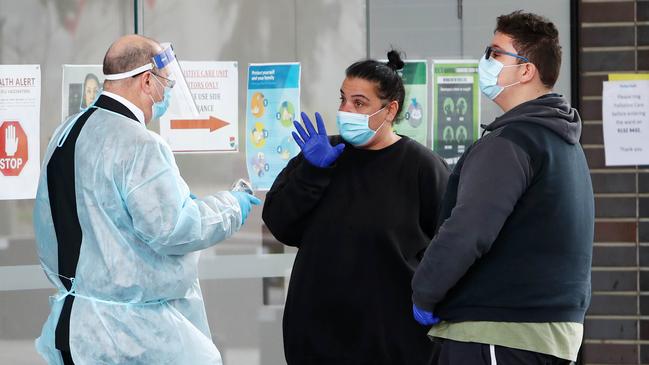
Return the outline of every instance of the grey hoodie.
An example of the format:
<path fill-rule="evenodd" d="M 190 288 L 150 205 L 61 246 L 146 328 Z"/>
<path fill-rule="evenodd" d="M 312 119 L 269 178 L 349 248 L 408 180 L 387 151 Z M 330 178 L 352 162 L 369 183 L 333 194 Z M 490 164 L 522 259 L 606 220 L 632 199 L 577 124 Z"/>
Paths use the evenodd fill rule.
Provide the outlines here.
<path fill-rule="evenodd" d="M 568 104 L 564 97 L 558 94 L 552 93 L 519 105 L 494 120 L 491 124 L 481 126 L 487 131 L 492 131 L 514 122 L 522 122 L 538 124 L 553 131 L 569 143 L 574 144 L 578 143 L 581 133 L 581 120 L 578 112 Z"/>

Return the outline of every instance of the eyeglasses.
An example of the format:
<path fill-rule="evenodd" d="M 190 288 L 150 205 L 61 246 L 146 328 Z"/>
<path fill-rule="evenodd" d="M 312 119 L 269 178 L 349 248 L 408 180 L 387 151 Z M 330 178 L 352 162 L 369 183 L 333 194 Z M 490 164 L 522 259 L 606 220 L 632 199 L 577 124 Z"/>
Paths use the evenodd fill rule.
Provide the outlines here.
<path fill-rule="evenodd" d="M 492 53 L 498 55 L 502 54 L 517 58 L 524 61 L 525 62 L 529 62 L 529 59 L 523 56 L 518 55 L 518 54 L 507 52 L 491 46 L 487 46 L 485 52 L 485 59 L 489 59 L 491 57 Z"/>
<path fill-rule="evenodd" d="M 151 71 L 151 75 L 152 74 L 157 77 L 164 79 L 167 83 L 167 85 L 169 88 L 173 88 L 176 82 L 175 81 L 175 80 L 170 79 L 155 73 Z"/>
<path fill-rule="evenodd" d="M 145 72 L 149 72 L 156 77 L 158 77 L 163 79 L 166 81 L 167 85 L 169 88 L 173 88 L 176 82 L 175 81 L 175 80 L 170 79 L 155 73 L 153 71 L 149 70 L 146 70 L 131 76 L 133 78 L 137 77 L 145 73 Z"/>

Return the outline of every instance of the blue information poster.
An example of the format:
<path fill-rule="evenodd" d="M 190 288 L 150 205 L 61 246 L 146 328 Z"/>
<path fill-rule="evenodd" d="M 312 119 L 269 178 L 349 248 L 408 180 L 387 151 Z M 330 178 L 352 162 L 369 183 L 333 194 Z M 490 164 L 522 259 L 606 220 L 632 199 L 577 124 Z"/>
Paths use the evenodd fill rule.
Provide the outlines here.
<path fill-rule="evenodd" d="M 299 148 L 292 138 L 291 133 L 294 129 L 292 121 L 299 117 L 300 109 L 300 63 L 284 63 L 282 64 L 250 64 L 248 68 L 246 119 L 246 163 L 250 180 L 255 190 L 269 190 L 277 176 L 287 164 L 289 160 L 298 154 Z"/>

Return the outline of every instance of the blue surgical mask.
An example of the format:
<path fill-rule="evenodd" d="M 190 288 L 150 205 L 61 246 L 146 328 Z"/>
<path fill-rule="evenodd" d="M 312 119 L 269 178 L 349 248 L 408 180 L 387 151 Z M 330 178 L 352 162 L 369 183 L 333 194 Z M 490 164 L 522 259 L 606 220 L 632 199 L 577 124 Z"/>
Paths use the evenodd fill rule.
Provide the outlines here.
<path fill-rule="evenodd" d="M 498 78 L 503 68 L 520 66 L 526 63 L 505 66 L 500 62 L 490 57 L 488 59 L 483 56 L 480 60 L 478 68 L 479 78 L 479 85 L 480 89 L 489 99 L 494 100 L 505 88 L 519 84 L 520 81 L 509 85 L 503 86 L 498 85 Z"/>
<path fill-rule="evenodd" d="M 154 101 L 152 107 L 152 119 L 158 119 L 165 114 L 169 106 L 171 95 L 171 88 L 162 85 L 162 84 L 154 74 L 152 75 L 160 85 L 164 87 L 163 98 L 160 102 L 155 102 L 151 96 L 149 95 L 152 101 Z"/>
<path fill-rule="evenodd" d="M 340 111 L 337 112 L 337 123 L 340 134 L 343 139 L 354 146 L 360 146 L 367 145 L 385 123 L 385 120 L 376 131 L 372 130 L 369 126 L 369 118 L 375 115 L 385 109 L 385 106 L 374 113 L 370 115 Z"/>

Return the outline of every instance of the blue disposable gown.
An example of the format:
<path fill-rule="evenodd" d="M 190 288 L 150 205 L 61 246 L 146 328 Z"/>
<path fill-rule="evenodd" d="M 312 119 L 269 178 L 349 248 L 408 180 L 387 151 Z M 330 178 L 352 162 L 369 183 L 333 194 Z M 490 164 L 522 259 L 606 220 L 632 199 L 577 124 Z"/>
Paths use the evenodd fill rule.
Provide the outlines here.
<path fill-rule="evenodd" d="M 222 364 L 221 357 L 211 338 L 197 273 L 198 250 L 208 247 L 230 236 L 241 227 L 241 210 L 236 198 L 228 192 L 222 192 L 199 199 L 191 199 L 188 187 L 180 175 L 170 148 L 157 134 L 149 131 L 140 123 L 104 109 L 97 109 L 88 119 L 80 134 L 75 146 L 75 181 L 77 210 L 82 232 L 82 243 L 72 291 L 76 297 L 71 312 L 69 340 L 71 355 L 76 364 Z M 50 298 L 51 312 L 36 343 L 37 351 L 51 364 L 62 364 L 60 352 L 55 348 L 55 329 L 67 291 L 57 273 L 57 242 L 50 209 L 46 167 L 59 140 L 74 121 L 70 119 L 56 131 L 47 149 L 39 183 L 34 212 L 34 223 L 39 259 L 46 274 L 59 292 Z"/>

